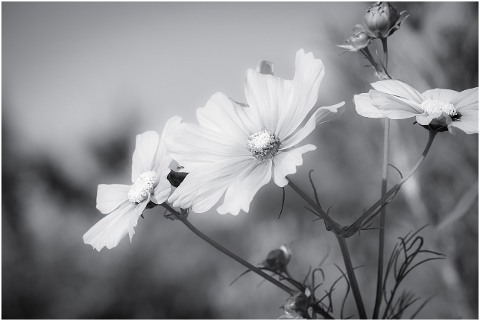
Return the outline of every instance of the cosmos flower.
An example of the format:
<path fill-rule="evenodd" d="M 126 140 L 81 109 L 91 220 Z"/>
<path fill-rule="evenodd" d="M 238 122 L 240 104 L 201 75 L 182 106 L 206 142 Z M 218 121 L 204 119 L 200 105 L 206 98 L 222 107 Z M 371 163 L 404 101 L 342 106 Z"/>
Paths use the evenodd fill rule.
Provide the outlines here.
<path fill-rule="evenodd" d="M 166 176 L 170 173 L 169 166 L 172 160 L 164 144 L 164 137 L 166 133 L 181 122 L 181 118 L 176 116 L 167 121 L 161 137 L 156 132 L 150 131 L 136 136 L 136 147 L 133 154 L 132 173 L 132 185 L 111 184 L 113 185 L 99 184 L 97 195 L 97 209 L 104 214 L 108 214 L 83 235 L 84 244 L 89 244 L 99 251 L 104 247 L 113 248 L 129 233 L 130 241 L 135 233 L 134 228 L 137 224 L 138 219 L 149 203 L 160 204 L 166 201 L 171 191 L 171 186 Z"/>
<path fill-rule="evenodd" d="M 197 118 L 200 125 L 183 123 L 170 131 L 165 140 L 167 148 L 175 160 L 189 173 L 182 183 L 168 199 L 175 207 L 190 208 L 195 212 L 200 213 L 210 210 L 225 193 L 224 203 L 216 209 L 220 214 L 230 213 L 236 216 L 240 210 L 248 212 L 251 201 L 258 190 L 272 179 L 280 188 L 288 184 L 286 176 L 296 172 L 296 167 L 303 163 L 302 154 L 317 148 L 311 144 L 295 147 L 313 131 L 316 125 L 339 117 L 344 110 L 344 102 L 328 107 L 323 107 L 316 110 L 303 127 L 299 127 L 316 103 L 319 87 L 324 74 L 324 67 L 322 61 L 314 58 L 312 53 L 306 54 L 302 49 L 296 53 L 296 72 L 293 80 L 284 80 L 269 74 L 260 74 L 261 66 L 256 68 L 260 71 L 247 70 L 245 84 L 246 99 L 249 107 L 243 107 L 221 93 L 214 94 L 203 108 L 197 108 Z M 273 70 L 272 66 L 265 66 L 267 70 Z"/>
<path fill-rule="evenodd" d="M 428 130 L 443 132 L 448 130 L 450 133 L 455 134 L 454 128 L 457 128 L 468 134 L 478 133 L 478 87 L 458 92 L 447 89 L 433 89 L 420 93 L 409 85 L 397 80 L 383 80 L 371 84 L 374 90 L 359 95 L 355 95 L 354 99 L 357 113 L 365 117 L 374 118 L 406 119 L 407 118 L 416 117 L 416 122 Z"/>

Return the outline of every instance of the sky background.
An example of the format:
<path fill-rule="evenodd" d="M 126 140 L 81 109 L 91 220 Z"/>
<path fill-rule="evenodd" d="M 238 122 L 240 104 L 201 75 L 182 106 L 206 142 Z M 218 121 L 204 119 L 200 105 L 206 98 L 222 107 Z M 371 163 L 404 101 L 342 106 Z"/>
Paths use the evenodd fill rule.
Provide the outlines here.
<path fill-rule="evenodd" d="M 277 318 L 283 313 L 279 308 L 287 298 L 282 291 L 266 283 L 257 288 L 260 278 L 251 274 L 228 286 L 245 269 L 198 239 L 179 223 L 165 220 L 160 209 L 150 209 L 139 223 L 132 244 L 126 238 L 114 249 L 97 252 L 83 243 L 82 235 L 103 216 L 94 208 L 97 184 L 128 184 L 136 134 L 149 130 L 161 132 L 166 121 L 176 114 L 188 122 L 196 122 L 195 109 L 204 106 L 214 92 L 222 92 L 237 101 L 244 102 L 244 74 L 260 60 L 272 60 L 276 77 L 293 79 L 295 52 L 301 48 L 323 61 L 326 70 L 316 108 L 346 101 L 346 111 L 340 120 L 319 126 L 306 140 L 319 148 L 304 156 L 304 164 L 293 177 L 309 193 L 308 173 L 311 168 L 319 194 L 338 221 L 346 226 L 379 198 L 382 155 L 382 121 L 363 118 L 354 112 L 353 95 L 368 91 L 375 78 L 360 54 L 344 53 L 338 46 L 350 35 L 354 24 L 361 23 L 369 3 L 249 3 L 51 3 L 3 2 L 2 13 L 2 318 Z M 405 280 L 405 286 L 423 299 L 436 295 L 418 316 L 424 318 L 478 318 L 478 135 L 442 133 L 437 138 L 424 164 L 388 207 L 387 255 L 400 237 L 429 223 L 423 233 L 428 248 L 448 255 L 446 260 L 426 263 Z M 396 3 L 397 11 L 406 10 L 412 15 L 389 40 L 389 73 L 423 92 L 432 88 L 448 88 L 459 91 L 478 86 L 478 3 Z M 191 214 L 191 221 L 201 230 L 254 264 L 262 261 L 270 250 L 293 241 L 292 273 L 302 280 L 310 265 L 317 266 L 330 247 L 330 255 L 324 267 L 330 284 L 340 275 L 334 264 L 344 267 L 335 239 L 304 207 L 303 201 L 287 188 L 285 210 L 278 221 L 282 191 L 271 183 L 257 193 L 248 213 L 220 216 L 213 210 L 203 214 Z M 415 162 L 429 137 L 424 129 L 408 120 L 391 122 L 391 162 L 405 174 Z M 373 308 L 377 231 L 366 231 L 349 239 L 354 265 L 364 265 L 357 274 L 368 312 Z M 356 312 L 351 296 L 345 314 Z M 390 172 L 390 187 L 398 180 L 395 171 Z M 448 217 L 452 223 L 441 226 Z"/>

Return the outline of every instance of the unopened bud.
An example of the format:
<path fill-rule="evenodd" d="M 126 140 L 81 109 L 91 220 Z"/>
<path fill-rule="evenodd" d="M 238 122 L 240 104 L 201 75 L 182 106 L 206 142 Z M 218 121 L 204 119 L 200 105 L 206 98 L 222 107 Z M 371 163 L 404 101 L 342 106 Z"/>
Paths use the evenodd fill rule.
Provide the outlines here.
<path fill-rule="evenodd" d="M 291 257 L 292 252 L 291 251 L 286 245 L 282 245 L 279 249 L 276 249 L 269 252 L 266 259 L 263 263 L 267 268 L 274 270 L 284 270 L 289 262 Z"/>
<path fill-rule="evenodd" d="M 308 298 L 305 293 L 299 292 L 298 292 L 288 299 L 285 304 L 284 307 L 285 312 L 290 315 L 295 316 L 303 316 L 309 312 L 307 312 L 309 304 L 308 299 Z"/>
<path fill-rule="evenodd" d="M 400 17 L 396 9 L 388 2 L 377 2 L 370 7 L 367 11 L 365 15 L 365 24 L 370 30 L 378 38 L 385 38 L 389 36 L 390 31 L 397 23 Z"/>
<path fill-rule="evenodd" d="M 344 48 L 350 51 L 357 51 L 365 48 L 371 43 L 373 39 L 366 34 L 366 33 L 362 31 L 358 31 L 351 35 L 346 41 L 347 45 L 338 45 L 338 47 Z"/>

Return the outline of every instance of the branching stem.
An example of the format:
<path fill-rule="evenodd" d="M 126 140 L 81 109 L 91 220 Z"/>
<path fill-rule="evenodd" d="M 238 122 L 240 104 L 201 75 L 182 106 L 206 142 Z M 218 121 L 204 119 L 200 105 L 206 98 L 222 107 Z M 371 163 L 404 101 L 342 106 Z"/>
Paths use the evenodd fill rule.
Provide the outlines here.
<path fill-rule="evenodd" d="M 167 203 L 163 203 L 162 206 L 169 211 L 179 220 L 191 230 L 195 234 L 212 246 L 224 254 L 228 256 L 241 264 L 250 270 L 254 272 L 275 285 L 284 291 L 293 296 L 296 292 L 272 277 L 235 254 L 231 252 L 207 236 L 200 231 L 188 221 L 188 219 L 179 213 L 169 205 Z"/>
<path fill-rule="evenodd" d="M 352 224 L 349 227 L 343 228 L 343 236 L 347 238 L 353 235 L 361 228 L 364 221 L 372 215 L 379 206 L 381 206 L 387 202 L 392 195 L 398 191 L 401 187 L 415 172 L 423 162 L 432 144 L 435 137 L 438 132 L 433 131 L 429 130 L 429 139 L 425 148 L 421 156 L 415 165 L 407 175 L 402 179 L 379 200 L 371 207 L 358 219 Z"/>

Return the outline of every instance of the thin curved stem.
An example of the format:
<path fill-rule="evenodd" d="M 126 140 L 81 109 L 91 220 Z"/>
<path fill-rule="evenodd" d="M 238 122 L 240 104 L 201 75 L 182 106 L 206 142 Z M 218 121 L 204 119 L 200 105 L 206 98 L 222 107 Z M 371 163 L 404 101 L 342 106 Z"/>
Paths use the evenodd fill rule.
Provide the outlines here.
<path fill-rule="evenodd" d="M 261 270 L 225 248 L 204 234 L 189 222 L 187 218 L 180 214 L 167 203 L 163 203 L 162 206 L 169 211 L 179 220 L 191 230 L 195 234 L 221 252 L 243 265 L 250 270 L 256 273 L 265 279 L 269 281 L 287 293 L 292 296 L 295 294 L 295 291 L 291 289 L 277 280 L 267 274 Z"/>
<path fill-rule="evenodd" d="M 290 177 L 286 177 L 286 178 L 289 182 L 288 186 L 289 186 L 299 195 L 311 206 L 315 209 L 321 218 L 324 219 L 327 224 L 337 236 L 342 234 L 342 230 L 339 224 L 334 221 L 326 212 L 324 212 L 322 208 L 304 192 L 300 188 Z"/>
<path fill-rule="evenodd" d="M 378 319 L 379 311 L 381 304 L 382 300 L 383 284 L 382 286 L 383 276 L 384 246 L 385 232 L 385 223 L 386 207 L 382 207 L 380 215 L 379 230 L 379 249 L 378 254 L 377 277 L 376 297 L 373 315 L 372 319 Z M 382 172 L 382 179 L 381 196 L 384 197 L 387 189 L 388 173 L 389 147 L 389 139 L 390 119 L 385 118 L 384 135 L 384 144 Z"/>
<path fill-rule="evenodd" d="M 379 200 L 371 207 L 358 219 L 348 227 L 343 229 L 344 230 L 342 235 L 347 238 L 354 234 L 362 227 L 362 223 L 368 218 L 370 218 L 371 214 L 380 206 L 383 206 L 390 197 L 399 190 L 404 183 L 411 177 L 423 162 L 432 144 L 437 132 L 433 131 L 429 131 L 429 139 L 425 148 L 421 156 L 415 165 L 407 175 L 402 179 Z"/>
<path fill-rule="evenodd" d="M 339 224 L 334 221 L 328 214 L 323 211 L 321 207 L 304 192 L 295 184 L 291 178 L 287 177 L 289 183 L 288 185 L 304 199 L 308 204 L 312 206 L 325 221 L 328 226 L 329 226 L 336 236 L 341 250 L 347 273 L 348 278 L 352 288 L 352 292 L 354 296 L 357 307 L 359 312 L 360 318 L 365 319 L 367 318 L 365 310 L 358 285 L 349 253 L 346 241 L 342 235 L 341 236 L 342 230 Z"/>

